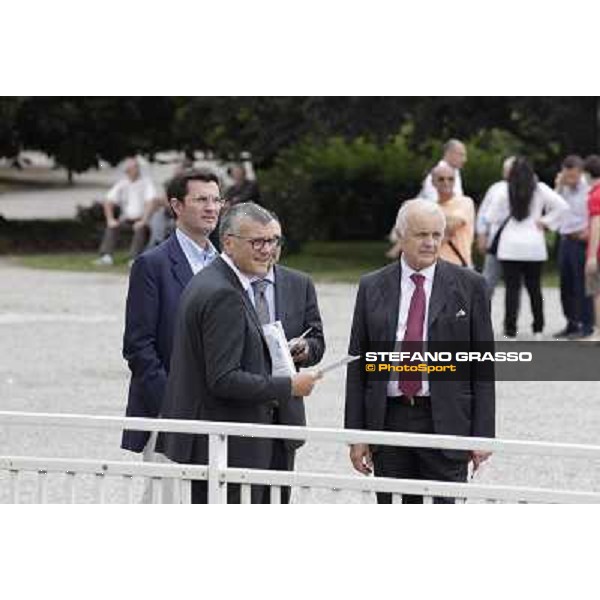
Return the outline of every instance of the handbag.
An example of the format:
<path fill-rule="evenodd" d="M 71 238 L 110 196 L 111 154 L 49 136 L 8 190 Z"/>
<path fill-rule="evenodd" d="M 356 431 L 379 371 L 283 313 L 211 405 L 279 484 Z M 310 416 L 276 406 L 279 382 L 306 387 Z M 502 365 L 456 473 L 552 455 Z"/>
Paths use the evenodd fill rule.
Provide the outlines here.
<path fill-rule="evenodd" d="M 504 221 L 500 227 L 495 234 L 491 244 L 487 250 L 487 254 L 497 255 L 498 247 L 501 235 L 504 229 L 508 222 L 511 218 L 510 214 Z"/>

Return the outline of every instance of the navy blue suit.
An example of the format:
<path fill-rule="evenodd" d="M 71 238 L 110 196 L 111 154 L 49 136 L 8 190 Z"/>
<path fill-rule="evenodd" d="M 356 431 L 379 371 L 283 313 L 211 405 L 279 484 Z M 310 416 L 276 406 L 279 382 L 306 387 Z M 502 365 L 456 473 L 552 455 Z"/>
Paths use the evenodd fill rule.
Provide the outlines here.
<path fill-rule="evenodd" d="M 190 265 L 174 233 L 165 242 L 139 256 L 133 265 L 130 276 L 126 308 L 126 319 L 123 346 L 123 356 L 127 361 L 132 374 L 131 378 L 126 412 L 127 416 L 155 418 L 159 416 L 166 387 L 177 311 L 181 294 L 193 275 Z M 149 432 L 124 430 L 121 447 L 136 452 L 142 452 L 150 436 Z"/>

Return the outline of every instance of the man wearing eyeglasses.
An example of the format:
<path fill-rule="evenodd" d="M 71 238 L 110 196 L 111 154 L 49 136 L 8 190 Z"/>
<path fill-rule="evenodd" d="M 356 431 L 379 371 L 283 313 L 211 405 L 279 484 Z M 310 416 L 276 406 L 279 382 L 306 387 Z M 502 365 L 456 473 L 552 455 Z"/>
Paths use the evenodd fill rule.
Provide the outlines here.
<path fill-rule="evenodd" d="M 432 178 L 433 184 L 438 194 L 438 203 L 446 218 L 446 227 L 444 240 L 440 250 L 440 257 L 449 262 L 464 267 L 472 267 L 472 247 L 474 239 L 475 209 L 473 200 L 466 196 L 455 194 L 454 187 L 456 179 L 456 171 L 448 166 L 440 164 L 432 170 Z"/>
<path fill-rule="evenodd" d="M 271 360 L 262 330 L 264 308 L 254 295 L 252 280 L 266 278 L 272 265 L 274 249 L 281 241 L 272 231 L 273 216 L 265 209 L 253 203 L 240 203 L 232 207 L 223 215 L 219 230 L 223 253 L 192 280 L 183 294 L 177 320 L 171 364 L 163 413 L 164 418 L 222 421 L 269 424 L 276 423 L 276 412 L 283 403 L 310 395 L 319 374 L 306 372 L 285 376 L 271 376 Z M 230 437 L 228 441 L 228 466 L 242 468 L 270 469 L 272 460 L 274 440 Z M 181 463 L 208 464 L 207 436 L 168 433 L 159 435 L 161 447 L 170 459 Z M 192 486 L 192 503 L 207 503 L 207 481 L 193 481 Z M 240 485 L 228 484 L 228 503 L 240 503 Z M 252 489 L 252 503 L 261 503 L 264 496 L 264 486 L 254 485 Z"/>
<path fill-rule="evenodd" d="M 131 374 L 126 416 L 155 418 L 160 415 L 169 369 L 176 315 L 181 293 L 194 275 L 210 264 L 218 253 L 207 238 L 216 227 L 222 203 L 218 178 L 213 173 L 197 170 L 185 170 L 172 180 L 167 189 L 170 205 L 176 217 L 176 231 L 161 244 L 139 256 L 131 268 L 126 308 L 126 319 L 123 343 L 123 356 L 127 360 Z M 144 460 L 155 462 L 164 458 L 155 452 L 156 435 L 146 432 L 125 430 L 122 439 L 122 448 L 135 452 L 142 452 Z M 163 484 L 163 503 L 177 502 L 172 488 Z M 152 494 L 151 486 L 147 486 L 142 502 L 150 502 Z"/>
<path fill-rule="evenodd" d="M 451 168 L 454 172 L 453 192 L 455 196 L 463 196 L 463 190 L 461 174 L 461 170 L 467 162 L 467 150 L 465 145 L 460 140 L 454 139 L 450 139 L 444 145 L 444 149 L 443 157 L 436 166 L 445 166 Z M 434 201 L 438 201 L 438 190 L 434 184 L 433 177 L 434 168 L 428 174 L 424 181 L 419 197 Z"/>
<path fill-rule="evenodd" d="M 288 341 L 296 369 L 314 366 L 321 361 L 325 349 L 323 327 L 314 284 L 307 274 L 278 264 L 282 248 L 282 229 L 278 218 L 273 214 L 274 219 L 269 226 L 271 238 L 278 243 L 273 244 L 272 265 L 264 278 L 254 278 L 251 282 L 255 306 L 262 324 L 280 320 Z M 280 402 L 273 417 L 278 425 L 306 426 L 305 406 L 302 398 L 292 398 L 291 400 Z M 305 442 L 294 440 L 274 440 L 271 469 L 293 471 L 296 451 Z M 290 503 L 291 491 L 289 487 L 283 486 L 281 490 L 281 503 Z M 266 488 L 263 503 L 270 503 L 270 489 Z"/>

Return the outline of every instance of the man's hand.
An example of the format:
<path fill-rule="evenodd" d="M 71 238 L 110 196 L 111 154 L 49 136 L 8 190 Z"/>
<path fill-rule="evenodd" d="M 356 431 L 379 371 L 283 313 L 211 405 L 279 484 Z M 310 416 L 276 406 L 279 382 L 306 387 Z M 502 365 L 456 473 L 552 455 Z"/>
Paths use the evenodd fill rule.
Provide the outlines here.
<path fill-rule="evenodd" d="M 595 274 L 598 270 L 598 262 L 597 257 L 590 257 L 586 260 L 585 267 L 585 273 L 586 275 L 591 276 Z"/>
<path fill-rule="evenodd" d="M 472 451 L 470 454 L 470 459 L 473 463 L 473 472 L 477 471 L 480 465 L 484 462 L 488 460 L 492 454 L 492 452 L 486 451 Z"/>
<path fill-rule="evenodd" d="M 298 373 L 292 376 L 292 395 L 294 396 L 305 397 L 310 395 L 317 380 L 323 376 L 318 372 L 305 372 L 303 373 Z"/>
<path fill-rule="evenodd" d="M 118 227 L 119 225 L 119 221 L 113 217 L 107 220 L 107 227 L 113 229 Z"/>
<path fill-rule="evenodd" d="M 133 227 L 134 231 L 137 231 L 141 229 L 146 226 L 146 223 L 144 219 L 139 219 L 141 220 L 138 220 L 133 223 Z"/>
<path fill-rule="evenodd" d="M 294 363 L 297 364 L 302 363 L 308 360 L 309 354 L 309 347 L 308 343 L 306 339 L 295 339 L 290 340 L 290 350 Z"/>
<path fill-rule="evenodd" d="M 354 468 L 361 473 L 367 475 L 373 472 L 373 467 L 372 456 L 369 445 L 365 444 L 353 444 L 350 448 L 350 459 Z"/>

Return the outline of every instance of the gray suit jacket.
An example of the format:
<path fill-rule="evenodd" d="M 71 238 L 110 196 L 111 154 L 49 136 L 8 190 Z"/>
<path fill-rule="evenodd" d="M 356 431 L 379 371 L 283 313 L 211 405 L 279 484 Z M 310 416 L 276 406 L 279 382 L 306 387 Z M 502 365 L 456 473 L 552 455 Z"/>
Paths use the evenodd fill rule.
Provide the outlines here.
<path fill-rule="evenodd" d="M 221 258 L 217 258 L 192 279 L 182 296 L 178 315 L 166 395 L 161 413 L 164 418 L 261 423 L 272 423 L 271 407 L 273 402 L 283 402 L 291 398 L 291 381 L 289 377 L 272 377 L 270 357 L 254 307 L 233 271 Z M 159 437 L 158 448 L 172 460 L 183 463 L 206 464 L 208 455 L 206 436 L 162 433 Z M 271 456 L 271 443 L 267 440 L 244 438 L 229 438 L 229 465 L 234 467 L 269 468 Z"/>
<path fill-rule="evenodd" d="M 305 274 L 276 264 L 274 269 L 275 279 L 275 305 L 276 319 L 281 321 L 288 340 L 299 336 L 312 326 L 312 331 L 304 338 L 308 341 L 309 353 L 307 361 L 299 366 L 304 367 L 313 366 L 320 362 L 325 350 L 323 327 L 318 305 L 316 293 L 312 280 Z M 298 397 L 279 402 L 279 423 L 286 425 L 304 426 L 306 422 L 304 400 Z M 288 440 L 285 445 L 291 450 L 300 447 L 304 442 Z"/>
<path fill-rule="evenodd" d="M 428 339 L 432 342 L 459 342 L 463 345 L 482 342 L 493 345 L 493 332 L 491 322 L 489 301 L 484 279 L 474 271 L 439 260 L 437 264 L 429 306 L 428 325 Z M 435 433 L 464 436 L 495 437 L 495 383 L 480 377 L 475 372 L 472 381 L 439 381 L 431 374 L 429 378 L 434 429 Z M 355 355 L 362 354 L 377 342 L 394 342 L 396 334 L 399 310 L 401 265 L 399 261 L 363 277 L 360 282 L 355 308 L 348 354 Z M 345 428 L 380 430 L 384 428 L 387 397 L 387 380 L 375 381 L 366 377 L 359 360 L 349 365 L 347 372 Z M 443 451 L 447 456 L 458 459 L 464 458 L 467 453 L 460 451 Z"/>

